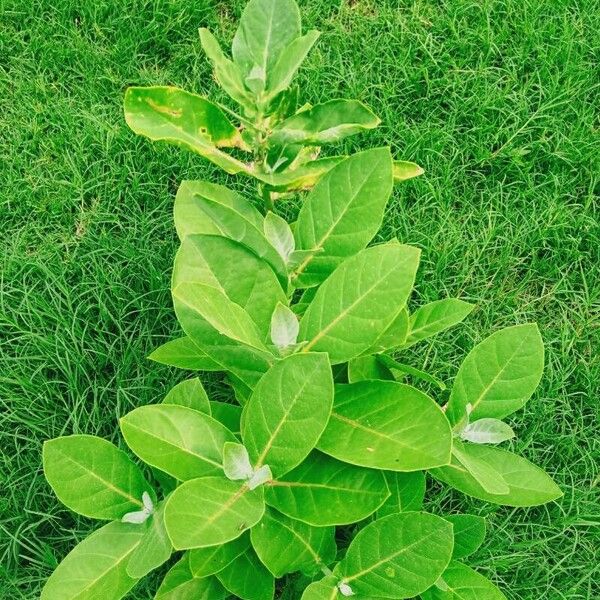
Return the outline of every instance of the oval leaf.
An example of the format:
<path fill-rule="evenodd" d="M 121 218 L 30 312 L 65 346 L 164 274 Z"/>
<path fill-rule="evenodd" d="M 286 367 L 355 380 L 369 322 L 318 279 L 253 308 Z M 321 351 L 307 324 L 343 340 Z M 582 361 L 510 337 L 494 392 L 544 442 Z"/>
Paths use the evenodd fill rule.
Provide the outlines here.
<path fill-rule="evenodd" d="M 418 511 L 422 508 L 425 494 L 426 482 L 424 473 L 421 471 L 406 473 L 402 473 L 387 471 L 385 477 L 391 495 L 377 512 L 377 517 L 380 518 L 401 512 Z"/>
<path fill-rule="evenodd" d="M 275 592 L 275 582 L 273 577 L 259 560 L 254 551 L 251 548 L 236 558 L 226 567 L 217 573 L 217 577 L 224 587 L 238 598 L 242 600 L 272 600 Z"/>
<path fill-rule="evenodd" d="M 426 590 L 437 581 L 448 565 L 452 554 L 453 542 L 452 525 L 441 518 L 430 514 L 409 512 L 385 517 L 370 524 L 360 531 L 349 546 L 346 556 L 334 569 L 334 575 L 338 576 L 343 584 L 347 584 L 357 596 L 369 596 L 398 599 L 410 598 Z"/>
<path fill-rule="evenodd" d="M 290 517 L 317 526 L 342 525 L 360 521 L 375 512 L 388 499 L 389 493 L 383 474 L 379 471 L 358 467 L 341 462 L 318 452 L 313 452 L 301 465 L 283 477 L 271 482 L 265 486 L 265 497 L 268 504 Z"/>
<path fill-rule="evenodd" d="M 244 533 L 243 535 L 225 544 L 203 548 L 199 548 L 189 551 L 190 569 L 195 577 L 206 577 L 212 575 L 221 571 L 234 561 L 238 557 L 246 552 L 250 547 L 250 533 Z"/>
<path fill-rule="evenodd" d="M 544 350 L 542 340 L 536 324 L 526 324 L 506 328 L 494 333 L 479 344 L 470 352 L 462 364 L 455 380 L 446 413 L 453 424 L 461 422 L 466 417 L 467 405 L 471 404 L 471 418 L 491 417 L 500 419 L 520 409 L 532 395 L 541 378 L 544 364 Z"/>
<path fill-rule="evenodd" d="M 242 438 L 255 468 L 268 464 L 276 478 L 280 477 L 298 465 L 311 452 L 324 430 L 330 415 L 333 398 L 333 380 L 327 354 L 308 353 L 288 356 L 273 366 L 258 383 L 245 410 L 242 426 Z"/>
<path fill-rule="evenodd" d="M 252 527 L 261 519 L 264 512 L 263 492 L 261 487 L 251 491 L 246 484 L 230 481 L 224 477 L 204 477 L 185 482 L 174 491 L 167 502 L 165 513 L 165 525 L 174 547 L 179 550 L 219 545 L 237 538 L 246 530 Z"/>
<path fill-rule="evenodd" d="M 120 419 L 120 427 L 126 442 L 133 452 L 148 464 L 161 470 L 182 481 L 204 476 L 222 473 L 222 453 L 225 442 L 236 442 L 235 436 L 216 420 L 207 415 L 192 409 L 181 406 L 163 404 L 143 406 L 129 413 Z"/>
<path fill-rule="evenodd" d="M 126 513 L 143 509 L 142 494 L 151 490 L 142 473 L 126 454 L 111 443 L 103 439 L 88 435 L 72 435 L 58 438 L 45 442 L 43 448 L 43 465 L 45 477 L 60 501 L 72 510 L 87 517 L 110 520 L 119 519 Z"/>
<path fill-rule="evenodd" d="M 460 431 L 460 438 L 465 441 L 480 444 L 497 444 L 514 438 L 515 434 L 511 427 L 505 423 L 497 419 L 488 418 L 484 418 L 468 424 L 465 428 Z"/>
<path fill-rule="evenodd" d="M 200 379 L 196 377 L 192 379 L 181 382 L 172 388 L 163 400 L 163 404 L 179 405 L 193 409 L 206 414 L 210 416 L 211 412 L 209 399 Z"/>
<path fill-rule="evenodd" d="M 182 557 L 166 574 L 155 596 L 155 600 L 222 600 L 228 596 L 227 592 L 215 577 L 199 578 L 194 576 L 190 569 L 189 560 L 189 554 L 185 553 Z"/>
<path fill-rule="evenodd" d="M 222 366 L 215 362 L 188 337 L 184 336 L 167 342 L 159 347 L 150 354 L 148 358 L 158 363 L 182 369 L 197 371 L 218 371 L 222 370 Z"/>
<path fill-rule="evenodd" d="M 474 553 L 481 545 L 484 542 L 486 533 L 486 522 L 485 518 L 473 515 L 462 514 L 443 517 L 453 525 L 454 541 L 453 559 L 464 558 Z"/>
<path fill-rule="evenodd" d="M 137 583 L 137 579 L 130 577 L 126 571 L 127 562 L 144 535 L 145 530 L 143 526 L 122 523 L 117 521 L 108 524 L 93 533 L 74 548 L 63 560 L 48 579 L 41 594 L 40 600 L 66 600 L 86 598 L 101 598 L 105 600 L 119 600 Z"/>
<path fill-rule="evenodd" d="M 343 461 L 362 466 L 397 471 L 415 471 L 449 463 L 452 443 L 450 426 L 439 406 L 425 394 L 405 384 L 377 380 L 337 386 L 331 419 L 317 446 L 320 450 Z"/>
<path fill-rule="evenodd" d="M 345 362 L 366 352 L 389 326 L 405 303 L 412 289 L 419 260 L 419 249 L 401 245 L 395 242 L 369 248 L 346 260 L 319 288 L 314 299 L 301 319 L 299 340 L 306 342 L 302 352 L 310 350 L 328 352 L 333 365 Z"/>

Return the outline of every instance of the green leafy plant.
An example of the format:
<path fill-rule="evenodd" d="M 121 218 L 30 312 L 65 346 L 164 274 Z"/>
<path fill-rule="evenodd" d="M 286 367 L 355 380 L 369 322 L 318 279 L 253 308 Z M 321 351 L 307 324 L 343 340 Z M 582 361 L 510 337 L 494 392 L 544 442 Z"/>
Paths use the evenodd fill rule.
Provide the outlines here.
<path fill-rule="evenodd" d="M 443 407 L 435 399 L 447 386 L 437 376 L 400 361 L 402 351 L 463 321 L 474 306 L 453 297 L 430 303 L 409 314 L 407 306 L 419 264 L 420 250 L 394 240 L 370 246 L 379 228 L 398 172 L 418 174 L 418 167 L 395 164 L 387 147 L 333 159 L 316 176 L 314 146 L 375 125 L 377 120 L 360 104 L 341 100 L 287 114 L 298 94 L 287 86 L 318 34 L 301 35 L 297 6 L 290 0 L 251 0 L 233 42 L 233 61 L 225 57 L 208 31 L 200 34 L 220 85 L 242 106 L 244 130 L 232 126 L 220 106 L 176 89 L 135 87 L 126 94 L 128 124 L 149 137 L 182 144 L 229 170 L 257 178 L 268 209 L 277 190 L 309 189 L 293 227 L 269 209 L 264 216 L 252 202 L 226 187 L 202 181 L 183 181 L 175 200 L 175 225 L 181 241 L 172 274 L 172 298 L 183 334 L 152 352 L 151 360 L 190 371 L 220 371 L 232 390 L 228 403 L 210 399 L 197 376 L 175 386 L 160 404 L 139 407 L 120 419 L 121 436 L 140 464 L 110 442 L 84 434 L 48 440 L 43 450 L 44 474 L 59 499 L 75 513 L 109 522 L 74 548 L 50 576 L 41 600 L 122 599 L 142 577 L 170 563 L 156 594 L 157 600 L 240 598 L 244 600 L 269 600 L 275 597 L 331 600 L 343 598 L 504 599 L 497 587 L 463 562 L 485 539 L 485 520 L 473 515 L 434 515 L 423 511 L 427 475 L 483 501 L 517 507 L 544 504 L 562 494 L 548 475 L 519 455 L 495 447 L 515 436 L 503 419 L 523 407 L 541 379 L 544 360 L 541 336 L 535 324 L 517 325 L 492 334 L 466 355 Z M 221 147 L 254 153 L 242 169 Z M 289 159 L 269 168 L 276 153 Z"/>

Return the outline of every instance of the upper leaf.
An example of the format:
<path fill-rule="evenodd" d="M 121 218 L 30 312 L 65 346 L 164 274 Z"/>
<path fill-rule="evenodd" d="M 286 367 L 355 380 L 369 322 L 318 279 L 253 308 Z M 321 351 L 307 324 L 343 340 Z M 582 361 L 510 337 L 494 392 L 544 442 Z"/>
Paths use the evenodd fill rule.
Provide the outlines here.
<path fill-rule="evenodd" d="M 244 163 L 221 151 L 220 147 L 244 146 L 240 133 L 231 123 L 225 114 L 218 106 L 202 97 L 174 87 L 157 86 L 155 87 L 131 87 L 126 91 L 124 103 L 126 122 L 133 131 L 154 141 L 165 141 L 182 146 L 201 155 L 230 173 L 248 172 L 248 168 Z"/>
<path fill-rule="evenodd" d="M 219 422 L 207 415 L 186 407 L 164 404 L 143 406 L 138 408 L 121 418 L 120 425 L 125 440 L 134 453 L 151 466 L 158 468 L 182 481 L 222 472 L 222 453 L 225 442 L 235 442 L 236 438 Z"/>
<path fill-rule="evenodd" d="M 330 422 L 318 444 L 319 449 L 343 461 L 367 467 L 397 471 L 415 471 L 449 463 L 452 441 L 450 426 L 439 406 L 424 393 L 408 385 L 390 381 L 372 380 L 337 386 Z"/>
<path fill-rule="evenodd" d="M 453 455 L 452 465 L 432 470 L 432 475 L 464 493 L 486 501 L 509 506 L 533 506 L 542 504 L 559 498 L 562 494 L 559 488 L 545 472 L 525 459 L 512 453 L 491 446 L 463 444 L 463 452 L 469 454 L 472 458 L 485 463 L 492 469 L 499 474 L 503 481 L 508 487 L 508 493 L 502 494 L 494 494 L 486 491 L 482 486 L 469 472 L 461 462 L 457 456 Z"/>
<path fill-rule="evenodd" d="M 350 545 L 345 558 L 334 568 L 334 574 L 358 596 L 366 596 L 399 599 L 410 598 L 424 591 L 434 584 L 447 567 L 451 558 L 453 545 L 452 525 L 440 517 L 425 513 L 412 513 L 408 512 L 389 516 L 371 523 L 359 532 Z"/>
<path fill-rule="evenodd" d="M 282 51 L 294 40 L 301 35 L 301 19 L 298 7 L 294 0 L 250 0 L 244 9 L 232 45 L 232 52 L 234 60 L 245 78 L 255 69 L 259 69 L 264 75 L 265 83 L 275 64 L 279 59 Z"/>
<path fill-rule="evenodd" d="M 127 562 L 145 533 L 145 526 L 121 523 L 117 521 L 108 524 L 93 533 L 76 546 L 61 562 L 47 581 L 42 591 L 40 600 L 79 600 L 83 598 L 96 598 L 104 600 L 120 600 L 138 581 L 126 573 Z"/>
<path fill-rule="evenodd" d="M 358 467 L 338 461 L 318 452 L 313 452 L 302 464 L 285 476 L 271 482 L 265 486 L 265 498 L 268 503 L 284 514 L 312 525 L 321 526 L 350 524 L 362 520 L 376 511 L 390 495 L 382 472 L 375 470 Z"/>
<path fill-rule="evenodd" d="M 273 313 L 271 323 L 271 342 L 276 346 L 279 351 L 284 352 L 292 347 L 296 344 L 299 331 L 299 324 L 297 316 L 290 308 L 283 304 L 279 303 L 276 307 Z"/>
<path fill-rule="evenodd" d="M 531 396 L 541 379 L 544 363 L 544 352 L 543 343 L 536 324 L 526 324 L 506 328 L 496 332 L 475 347 L 467 356 L 461 366 L 454 383 L 447 409 L 448 417 L 453 424 L 459 423 L 466 417 L 467 405 L 471 404 L 471 417 L 476 418 L 491 417 L 500 419 L 520 409 Z"/>
<path fill-rule="evenodd" d="M 46 441 L 43 448 L 43 464 L 45 476 L 59 500 L 72 510 L 87 517 L 110 520 L 119 519 L 126 513 L 143 509 L 142 494 L 151 490 L 140 470 L 123 451 L 104 439 L 88 435 L 73 435 Z"/>
<path fill-rule="evenodd" d="M 283 261 L 286 265 L 291 255 L 295 248 L 295 242 L 292 231 L 288 223 L 281 217 L 270 211 L 269 211 L 264 220 L 264 233 L 269 242 L 276 250 Z"/>
<path fill-rule="evenodd" d="M 412 289 L 420 255 L 419 249 L 392 242 L 369 248 L 348 259 L 321 285 L 312 302 L 301 319 L 299 340 L 307 342 L 302 351 L 314 350 L 328 352 L 332 364 L 345 362 L 367 351 L 388 327 L 405 304 Z"/>
<path fill-rule="evenodd" d="M 165 521 L 167 532 L 176 550 L 198 548 L 223 544 L 240 536 L 243 532 L 252 527 L 261 519 L 264 512 L 264 504 L 262 487 L 250 491 L 245 483 L 231 481 L 223 477 L 205 477 L 185 482 L 174 491 L 168 500 L 165 510 Z"/>
<path fill-rule="evenodd" d="M 338 141 L 346 137 L 378 126 L 380 122 L 379 118 L 361 102 L 354 100 L 332 100 L 308 109 L 300 111 L 274 128 L 269 139 L 270 144 L 280 145 L 293 144 L 314 145 L 318 146 Z"/>
<path fill-rule="evenodd" d="M 256 469 L 267 463 L 276 477 L 280 477 L 298 465 L 312 450 L 323 432 L 328 421 L 333 400 L 333 382 L 331 370 L 326 354 L 309 353 L 288 356 L 274 365 L 258 383 L 245 410 L 242 422 L 242 438 Z"/>
<path fill-rule="evenodd" d="M 279 578 L 286 574 L 301 570 L 312 573 L 329 564 L 335 559 L 336 552 L 335 533 L 334 527 L 315 527 L 288 517 L 272 509 L 267 509 L 261 522 L 251 530 L 252 544 L 261 561 L 275 577 Z"/>
<path fill-rule="evenodd" d="M 297 249 L 315 251 L 315 255 L 309 255 L 298 267 L 292 276 L 293 283 L 297 286 L 310 286 L 323 281 L 343 259 L 363 249 L 374 237 L 381 225 L 385 207 L 392 190 L 392 162 L 389 148 L 379 148 L 355 154 L 332 168 L 318 183 L 306 198 L 301 208 L 295 230 Z"/>
<path fill-rule="evenodd" d="M 475 306 L 459 299 L 451 298 L 447 298 L 429 303 L 423 306 L 411 315 L 409 331 L 405 346 L 409 346 L 434 335 L 444 330 L 457 324 L 469 315 Z"/>

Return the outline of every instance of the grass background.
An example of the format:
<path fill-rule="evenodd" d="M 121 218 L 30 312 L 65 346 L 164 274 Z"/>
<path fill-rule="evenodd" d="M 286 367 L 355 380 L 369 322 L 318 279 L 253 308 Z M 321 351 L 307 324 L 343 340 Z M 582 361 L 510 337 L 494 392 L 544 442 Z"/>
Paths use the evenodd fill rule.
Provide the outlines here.
<path fill-rule="evenodd" d="M 528 510 L 492 507 L 431 484 L 428 506 L 488 515 L 490 535 L 471 563 L 502 586 L 509 599 L 600 599 L 598 466 L 600 238 L 598 187 L 600 145 L 598 136 L 600 12 L 594 0 L 415 0 L 306 0 L 301 3 L 305 25 L 325 32 L 300 76 L 304 100 L 314 103 L 336 97 L 361 98 L 383 118 L 382 128 L 354 140 L 347 150 L 391 144 L 397 157 L 417 161 L 427 170 L 424 177 L 397 187 L 381 234 L 424 248 L 414 305 L 453 294 L 479 304 L 465 325 L 411 351 L 410 360 L 450 380 L 471 345 L 501 326 L 533 320 L 539 323 L 547 350 L 547 365 L 542 385 L 527 406 L 510 420 L 519 435 L 514 448 L 552 473 L 566 494 L 559 503 Z M 208 26 L 224 41 L 231 37 L 244 2 L 196 0 L 0 0 L 0 220 L 2 233 L 0 323 L 0 599 L 34 598 L 58 560 L 95 524 L 74 516 L 57 502 L 44 481 L 40 465 L 41 441 L 62 434 L 84 432 L 116 439 L 116 419 L 133 407 L 158 400 L 183 374 L 150 363 L 143 357 L 177 330 L 167 288 L 176 243 L 171 216 L 173 196 L 182 178 L 207 178 L 244 188 L 192 154 L 135 137 L 123 123 L 121 102 L 129 84 L 172 84 L 219 98 L 197 39 L 197 27 Z M 148 598 L 153 581 L 131 597 Z"/>

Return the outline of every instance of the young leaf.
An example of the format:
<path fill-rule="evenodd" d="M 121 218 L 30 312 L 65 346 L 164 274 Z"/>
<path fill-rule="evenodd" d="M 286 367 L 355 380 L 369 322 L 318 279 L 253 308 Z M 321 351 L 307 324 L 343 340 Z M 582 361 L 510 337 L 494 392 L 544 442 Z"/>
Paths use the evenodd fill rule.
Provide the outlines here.
<path fill-rule="evenodd" d="M 301 30 L 300 12 L 295 0 L 250 0 L 243 10 L 238 29 L 233 39 L 232 48 L 233 59 L 240 69 L 244 78 L 256 67 L 260 68 L 268 77 L 284 49 L 294 40 L 300 36 Z"/>
<path fill-rule="evenodd" d="M 345 558 L 334 568 L 334 573 L 342 584 L 346 584 L 358 596 L 366 596 L 399 599 L 410 598 L 426 590 L 437 581 L 448 565 L 452 554 L 453 542 L 452 525 L 442 518 L 426 513 L 412 513 L 408 512 L 389 516 L 371 523 L 359 532 L 350 545 Z"/>
<path fill-rule="evenodd" d="M 195 577 L 207 577 L 221 571 L 234 561 L 238 557 L 246 552 L 250 547 L 250 534 L 247 532 L 239 537 L 225 544 L 203 548 L 194 549 L 189 551 L 190 570 Z"/>
<path fill-rule="evenodd" d="M 240 434 L 241 427 L 240 423 L 242 410 L 240 406 L 233 404 L 217 401 L 210 401 L 211 411 L 212 417 L 218 421 L 228 429 L 232 433 L 237 436 Z"/>
<path fill-rule="evenodd" d="M 42 591 L 40 600 L 78 600 L 82 598 L 96 598 L 104 600 L 119 600 L 136 584 L 137 580 L 129 576 L 126 571 L 127 562 L 145 533 L 145 527 L 116 521 L 108 524 L 93 533 L 77 545 L 61 562 L 47 581 Z"/>
<path fill-rule="evenodd" d="M 376 354 L 390 350 L 404 345 L 408 333 L 409 321 L 408 312 L 404 306 L 400 311 L 384 332 L 382 332 L 368 351 L 368 353 Z"/>
<path fill-rule="evenodd" d="M 216 576 L 225 588 L 234 595 L 242 600 L 271 600 L 274 598 L 275 588 L 274 578 L 267 570 L 260 561 L 253 550 L 250 548 L 245 552 L 237 557 L 227 566 L 216 574 Z"/>
<path fill-rule="evenodd" d="M 421 594 L 422 600 L 506 600 L 505 595 L 490 581 L 469 567 L 453 560 L 441 578 L 445 585 L 444 591 L 435 585 Z"/>
<path fill-rule="evenodd" d="M 124 102 L 126 122 L 133 131 L 154 141 L 165 141 L 182 146 L 201 155 L 230 173 L 248 172 L 248 168 L 244 163 L 221 151 L 219 147 L 245 147 L 239 131 L 233 126 L 221 108 L 202 97 L 177 88 L 156 86 L 158 87 L 131 87 L 127 89 Z"/>
<path fill-rule="evenodd" d="M 421 510 L 425 494 L 426 484 L 424 473 L 421 471 L 405 473 L 386 471 L 384 475 L 391 494 L 384 504 L 377 510 L 377 518 L 381 518 L 393 514 L 404 512 L 417 511 Z"/>
<path fill-rule="evenodd" d="M 196 377 L 192 379 L 186 380 L 181 382 L 172 388 L 163 400 L 163 404 L 179 405 L 193 409 L 211 416 L 211 411 L 209 399 L 200 379 Z"/>
<path fill-rule="evenodd" d="M 121 430 L 126 442 L 133 452 L 148 464 L 165 472 L 181 481 L 209 475 L 214 475 L 222 472 L 222 457 L 223 447 L 226 442 L 236 442 L 236 438 L 219 422 L 207 415 L 183 406 L 161 404 L 144 406 L 138 408 L 121 418 L 120 423 Z"/>
<path fill-rule="evenodd" d="M 212 286 L 199 283 L 181 283 L 173 291 L 173 297 L 211 325 L 217 331 L 222 335 L 258 350 L 266 350 L 259 331 L 256 325 L 249 315 L 241 306 L 230 300 L 224 292 Z"/>
<path fill-rule="evenodd" d="M 460 368 L 454 383 L 447 409 L 448 417 L 453 424 L 459 423 L 465 418 L 467 404 L 471 405 L 473 418 L 491 417 L 500 419 L 520 409 L 532 395 L 542 376 L 544 361 L 544 348 L 538 328 L 534 323 L 504 328 L 496 332 L 475 347 L 467 356 Z"/>
<path fill-rule="evenodd" d="M 348 366 L 348 382 L 351 383 L 368 380 L 395 380 L 393 373 L 379 360 L 377 356 L 372 355 L 370 356 L 360 356 L 349 361 Z"/>
<path fill-rule="evenodd" d="M 250 462 L 248 453 L 245 447 L 239 443 L 226 442 L 223 449 L 223 469 L 226 477 L 232 481 L 241 480 L 245 481 L 251 478 L 253 474 L 253 468 Z"/>
<path fill-rule="evenodd" d="M 320 450 L 340 460 L 365 467 L 398 471 L 415 471 L 449 463 L 452 441 L 450 426 L 439 406 L 425 394 L 410 386 L 394 382 L 376 380 L 336 386 L 334 405 L 329 423 L 318 444 Z"/>
<path fill-rule="evenodd" d="M 498 419 L 483 418 L 469 424 L 461 430 L 459 436 L 463 440 L 478 444 L 497 444 L 511 439 L 515 437 L 515 433 L 510 426 Z"/>
<path fill-rule="evenodd" d="M 432 336 L 459 323 L 467 317 L 474 308 L 474 305 L 455 298 L 448 298 L 429 303 L 423 306 L 411 315 L 409 331 L 405 346 L 407 347 Z"/>
<path fill-rule="evenodd" d="M 205 477 L 185 482 L 174 491 L 167 502 L 165 510 L 165 522 L 167 531 L 175 549 L 179 550 L 212 546 L 226 543 L 240 536 L 243 532 L 252 527 L 261 519 L 264 512 L 264 504 L 262 487 L 251 491 L 245 483 L 230 481 L 224 477 Z"/>
<path fill-rule="evenodd" d="M 382 472 L 358 467 L 338 461 L 318 452 L 313 452 L 302 464 L 285 476 L 271 482 L 265 486 L 265 498 L 268 504 L 290 517 L 318 527 L 349 524 L 362 520 L 377 511 L 390 495 Z"/>
<path fill-rule="evenodd" d="M 343 597 L 338 591 L 336 578 L 332 576 L 328 576 L 318 581 L 315 581 L 306 587 L 302 595 L 301 600 L 338 600 Z"/>
<path fill-rule="evenodd" d="M 392 162 L 389 148 L 379 148 L 355 154 L 333 167 L 319 182 L 306 198 L 300 210 L 295 230 L 298 250 L 311 250 L 317 253 L 308 256 L 295 270 L 291 281 L 298 287 L 311 286 L 324 280 L 343 259 L 365 248 L 375 235 L 382 223 L 383 213 L 392 189 Z"/>
<path fill-rule="evenodd" d="M 486 492 L 493 494 L 508 494 L 509 488 L 502 476 L 502 474 L 480 457 L 472 454 L 469 450 L 469 445 L 463 445 L 455 441 L 452 452 L 467 471 L 479 484 Z"/>
<path fill-rule="evenodd" d="M 280 477 L 301 463 L 314 447 L 324 430 L 330 415 L 333 398 L 333 382 L 331 368 L 326 354 L 309 353 L 290 355 L 273 366 L 258 383 L 245 410 L 242 422 L 242 438 L 255 468 L 268 464 L 276 477 Z"/>
<path fill-rule="evenodd" d="M 265 236 L 269 242 L 276 250 L 284 262 L 287 263 L 291 254 L 295 248 L 295 242 L 291 228 L 283 218 L 270 211 L 269 211 L 264 220 L 264 232 Z"/>
<path fill-rule="evenodd" d="M 134 579 L 140 579 L 167 561 L 170 557 L 172 553 L 172 547 L 164 525 L 164 512 L 165 502 L 158 503 L 158 505 L 148 521 L 149 524 L 140 542 L 129 558 L 126 569 L 128 575 Z"/>
<path fill-rule="evenodd" d="M 147 358 L 158 363 L 182 369 L 197 371 L 218 371 L 222 370 L 222 366 L 218 364 L 210 358 L 188 337 L 184 336 L 165 343 L 152 352 Z"/>
<path fill-rule="evenodd" d="M 271 322 L 271 341 L 279 350 L 284 352 L 294 346 L 296 343 L 299 331 L 299 322 L 294 312 L 284 304 L 279 303 L 274 310 Z"/>
<path fill-rule="evenodd" d="M 287 271 L 283 260 L 266 238 L 263 231 L 264 220 L 261 214 L 254 208 L 249 200 L 223 186 L 203 181 L 185 181 L 180 185 L 175 199 L 174 212 L 175 224 L 179 238 L 183 241 L 185 237 L 199 234 L 224 236 L 238 242 L 268 263 L 282 281 L 287 285 Z M 217 263 L 215 269 L 224 264 L 229 268 L 232 263 L 238 265 L 239 271 L 246 267 L 250 272 L 259 271 L 264 278 L 263 267 L 258 265 L 254 256 L 250 262 L 238 252 L 233 256 L 234 249 L 219 247 L 211 262 Z M 221 271 L 221 278 L 227 274 Z M 223 259 L 227 255 L 228 260 Z"/>
<path fill-rule="evenodd" d="M 338 141 L 344 138 L 378 126 L 380 122 L 379 118 L 361 102 L 354 100 L 333 100 L 296 113 L 275 128 L 268 141 L 272 144 L 278 145 L 293 144 L 314 145 L 318 146 Z"/>
<path fill-rule="evenodd" d="M 315 527 L 288 517 L 272 509 L 267 509 L 263 518 L 251 531 L 252 544 L 261 561 L 276 578 L 282 577 L 286 574 L 301 570 L 305 572 L 313 573 L 332 563 L 336 556 L 335 527 Z"/>
<path fill-rule="evenodd" d="M 453 559 L 457 559 L 466 557 L 474 553 L 481 545 L 485 539 L 486 531 L 486 523 L 485 518 L 473 515 L 463 514 L 457 514 L 443 517 L 453 525 L 454 537 L 454 542 Z"/>
<path fill-rule="evenodd" d="M 319 288 L 313 301 L 301 319 L 299 340 L 307 342 L 302 351 L 328 351 L 332 365 L 345 362 L 366 352 L 389 326 L 405 303 L 412 289 L 419 260 L 419 249 L 393 242 L 369 248 L 346 260 Z"/>
<path fill-rule="evenodd" d="M 245 87 L 242 74 L 238 66 L 225 56 L 218 42 L 211 32 L 205 28 L 200 28 L 199 33 L 202 46 L 214 69 L 215 78 L 219 84 L 230 97 L 244 108 L 246 112 L 252 114 L 253 110 L 253 100 L 251 95 Z"/>
<path fill-rule="evenodd" d="M 138 511 L 143 508 L 142 495 L 151 489 L 140 470 L 125 453 L 106 440 L 88 435 L 74 435 L 52 439 L 45 442 L 43 448 L 43 465 L 45 477 L 60 501 L 72 510 L 87 517 L 110 520 L 119 519 L 125 514 L 132 511 Z"/>
<path fill-rule="evenodd" d="M 469 472 L 458 457 L 454 456 L 451 465 L 430 471 L 434 477 L 448 484 L 466 494 L 492 503 L 513 506 L 534 506 L 546 503 L 559 498 L 562 494 L 559 488 L 545 472 L 525 459 L 512 453 L 493 447 L 481 445 L 463 445 L 463 454 L 468 453 L 470 458 L 485 462 L 492 469 L 499 473 L 509 489 L 507 494 L 495 494 L 487 492 L 482 486 Z"/>
<path fill-rule="evenodd" d="M 296 166 L 292 169 L 286 169 L 281 172 L 265 173 L 261 173 L 255 170 L 251 172 L 253 176 L 267 184 L 270 190 L 278 192 L 291 192 L 301 190 L 310 190 L 327 173 L 333 168 L 348 158 L 347 156 L 333 156 L 309 161 Z M 318 248 L 310 248 L 316 253 L 321 249 Z"/>
<path fill-rule="evenodd" d="M 414 178 L 419 176 L 423 174 L 424 170 L 418 165 L 412 162 L 404 161 L 394 161 L 393 166 L 393 173 L 394 181 L 399 182 Z"/>
<path fill-rule="evenodd" d="M 290 43 L 281 53 L 277 61 L 269 74 L 267 81 L 267 100 L 273 99 L 281 92 L 288 88 L 298 69 L 310 51 L 320 35 L 319 31 L 312 30 L 305 35 L 297 38 Z"/>
<path fill-rule="evenodd" d="M 198 578 L 194 576 L 190 569 L 189 558 L 189 554 L 185 553 L 182 557 L 166 574 L 155 596 L 155 600 L 222 600 L 228 597 L 228 593 L 215 577 Z"/>

